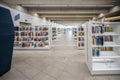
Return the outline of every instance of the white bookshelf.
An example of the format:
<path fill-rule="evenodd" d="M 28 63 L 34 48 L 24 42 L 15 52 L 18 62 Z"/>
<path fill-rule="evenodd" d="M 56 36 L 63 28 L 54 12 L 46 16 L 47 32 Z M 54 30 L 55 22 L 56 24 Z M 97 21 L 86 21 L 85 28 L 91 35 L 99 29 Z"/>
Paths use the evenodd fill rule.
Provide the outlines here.
<path fill-rule="evenodd" d="M 57 39 L 57 28 L 56 27 L 52 27 L 52 39 L 53 41 Z"/>
<path fill-rule="evenodd" d="M 81 25 L 79 27 L 78 25 L 77 32 L 77 48 L 80 49 L 84 50 L 85 48 L 85 26 Z"/>
<path fill-rule="evenodd" d="M 120 74 L 120 23 L 118 22 L 102 22 L 104 23 L 93 21 L 91 21 L 85 24 L 87 24 L 87 33 L 86 50 L 86 55 L 85 53 L 86 59 L 86 63 L 92 75 L 109 74 Z M 98 32 L 94 31 L 97 30 L 98 30 Z M 96 25 L 97 27 L 95 30 Z"/>
<path fill-rule="evenodd" d="M 72 29 L 73 37 L 74 40 L 77 41 L 77 27 L 76 27 Z"/>
<path fill-rule="evenodd" d="M 50 43 L 50 37 L 51 39 L 50 34 L 50 27 L 47 25 L 43 25 L 33 26 L 30 24 L 24 23 L 20 23 L 20 26 L 18 26 L 18 31 L 15 31 L 15 38 L 14 45 L 14 49 L 19 50 L 24 50 L 33 49 L 37 50 L 36 49 L 38 50 L 41 49 L 39 50 L 44 49 L 50 49 L 51 48 Z M 17 32 L 17 36 L 16 34 Z"/>

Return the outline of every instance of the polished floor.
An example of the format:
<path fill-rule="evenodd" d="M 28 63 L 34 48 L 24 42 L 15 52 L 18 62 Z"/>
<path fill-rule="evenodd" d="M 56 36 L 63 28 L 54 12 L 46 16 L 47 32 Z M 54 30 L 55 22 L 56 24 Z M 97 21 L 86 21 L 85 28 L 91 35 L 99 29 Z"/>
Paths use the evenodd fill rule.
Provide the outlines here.
<path fill-rule="evenodd" d="M 90 75 L 90 74 L 87 67 L 86 68 L 84 57 L 84 50 L 77 50 L 76 46 L 76 42 L 73 39 L 71 35 L 71 32 L 67 32 L 64 36 L 64 34 L 59 34 L 57 40 L 53 42 L 53 46 L 50 50 L 44 51 L 37 51 L 33 50 L 29 51 L 18 51 L 14 50 L 13 60 L 12 65 L 12 69 L 6 74 L 0 78 L 0 80 L 120 80 L 120 75 L 110 75 L 94 76 Z"/>

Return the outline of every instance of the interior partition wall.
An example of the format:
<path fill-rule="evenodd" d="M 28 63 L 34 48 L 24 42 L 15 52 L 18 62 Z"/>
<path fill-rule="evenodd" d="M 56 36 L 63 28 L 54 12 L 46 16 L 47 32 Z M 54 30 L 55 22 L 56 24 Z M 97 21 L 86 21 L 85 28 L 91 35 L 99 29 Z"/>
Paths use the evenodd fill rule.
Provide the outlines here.
<path fill-rule="evenodd" d="M 0 76 L 1 76 L 10 70 L 11 66 L 12 56 L 13 50 L 14 36 L 14 27 L 11 15 L 9 10 L 2 7 L 0 7 Z"/>

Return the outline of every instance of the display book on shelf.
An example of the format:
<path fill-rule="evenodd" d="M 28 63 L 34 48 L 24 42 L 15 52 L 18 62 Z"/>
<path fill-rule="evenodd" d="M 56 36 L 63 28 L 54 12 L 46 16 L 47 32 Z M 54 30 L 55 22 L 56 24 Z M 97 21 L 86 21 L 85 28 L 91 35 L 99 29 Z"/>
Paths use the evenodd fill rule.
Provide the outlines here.
<path fill-rule="evenodd" d="M 120 74 L 120 41 L 119 43 L 120 39 L 120 23 L 118 22 L 103 22 L 91 21 L 87 23 L 88 27 L 87 25 L 87 39 L 88 37 L 87 43 L 86 50 L 87 48 L 86 52 L 85 57 L 86 55 L 86 63 L 92 75 L 103 74 Z"/>
<path fill-rule="evenodd" d="M 65 28 L 60 27 L 62 28 L 58 27 L 56 30 L 57 30 L 57 34 L 64 34 L 65 32 Z"/>
<path fill-rule="evenodd" d="M 77 31 L 77 45 L 78 49 L 85 49 L 85 27 L 86 27 L 83 23 L 83 25 L 78 26 Z"/>
<path fill-rule="evenodd" d="M 48 25 L 33 26 L 29 23 L 21 22 L 20 21 L 20 26 L 16 27 L 15 28 L 15 38 L 14 45 L 14 49 L 50 49 L 50 36 L 49 31 L 50 33 L 49 29 L 50 30 Z"/>
<path fill-rule="evenodd" d="M 57 36 L 57 28 L 56 27 L 52 27 L 52 40 L 56 40 Z"/>
<path fill-rule="evenodd" d="M 57 34 L 61 34 L 61 28 L 58 28 L 57 26 Z"/>
<path fill-rule="evenodd" d="M 74 40 L 77 40 L 77 27 L 73 28 L 72 27 L 72 31 Z"/>

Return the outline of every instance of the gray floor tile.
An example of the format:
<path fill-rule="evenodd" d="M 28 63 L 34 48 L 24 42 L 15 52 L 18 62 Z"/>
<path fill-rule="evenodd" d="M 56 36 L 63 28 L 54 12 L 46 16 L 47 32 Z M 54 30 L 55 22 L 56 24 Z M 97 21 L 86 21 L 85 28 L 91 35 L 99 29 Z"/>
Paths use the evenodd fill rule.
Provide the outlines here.
<path fill-rule="evenodd" d="M 110 80 L 120 80 L 120 75 L 112 75 L 111 77 L 110 75 Z"/>
<path fill-rule="evenodd" d="M 1 77 L 0 80 L 3 80 Z"/>
<path fill-rule="evenodd" d="M 25 60 L 25 64 L 26 63 L 30 65 L 34 68 L 40 70 L 38 71 L 43 71 L 45 69 L 49 66 L 49 63 L 44 63 L 42 58 L 42 60 L 40 59 L 32 58 L 34 59 L 29 59 Z"/>
<path fill-rule="evenodd" d="M 51 49 L 46 51 L 42 51 L 40 50 L 36 51 L 31 50 L 27 51 L 22 50 L 20 51 L 14 50 L 13 60 L 12 65 L 12 70 L 0 78 L 2 80 L 1 78 L 3 78 L 3 80 L 116 80 L 120 80 L 120 76 L 119 75 L 105 76 L 92 76 L 89 71 L 86 65 L 85 66 L 84 52 L 85 54 L 84 50 L 78 50 L 76 47 L 76 42 L 70 39 L 68 39 L 70 38 L 65 36 L 67 35 L 61 35 L 60 38 L 55 41 Z"/>
<path fill-rule="evenodd" d="M 2 75 L 3 80 L 29 80 L 29 78 L 28 78 L 20 72 L 13 68 L 10 70 L 10 71 L 3 76 Z"/>
<path fill-rule="evenodd" d="M 84 80 L 96 80 L 91 76 L 84 76 Z"/>
<path fill-rule="evenodd" d="M 22 63 L 17 63 L 14 67 L 19 71 L 21 72 L 29 78 L 31 79 L 31 78 L 36 75 L 41 71 L 37 69 L 30 65 L 25 63 L 26 62 L 20 62 Z M 37 63 L 36 62 L 36 64 L 37 64 Z"/>
<path fill-rule="evenodd" d="M 94 76 L 94 79 L 97 80 L 110 80 L 110 76 Z"/>
<path fill-rule="evenodd" d="M 83 76 L 79 77 L 74 76 L 71 74 L 67 72 L 62 72 L 64 73 L 60 76 L 61 77 L 56 80 L 83 80 Z"/>
<path fill-rule="evenodd" d="M 40 72 L 40 73 L 33 77 L 32 80 L 58 80 L 54 78 L 55 77 L 50 76 L 47 74 L 43 72 Z"/>
<path fill-rule="evenodd" d="M 61 75 L 63 71 L 61 69 L 54 67 L 49 67 L 43 71 L 48 74 L 49 74 L 49 75 L 54 77 L 55 78 L 59 78 Z"/>

